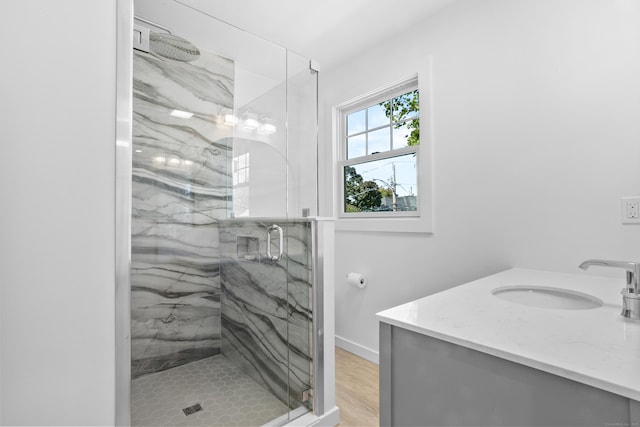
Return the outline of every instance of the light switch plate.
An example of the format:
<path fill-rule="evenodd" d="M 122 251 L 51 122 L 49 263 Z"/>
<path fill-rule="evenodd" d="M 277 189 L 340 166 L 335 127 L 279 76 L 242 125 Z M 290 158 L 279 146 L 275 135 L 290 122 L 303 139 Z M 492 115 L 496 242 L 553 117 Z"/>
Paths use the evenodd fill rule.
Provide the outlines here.
<path fill-rule="evenodd" d="M 627 197 L 621 198 L 621 216 L 622 224 L 640 224 L 640 196 L 636 197 Z"/>

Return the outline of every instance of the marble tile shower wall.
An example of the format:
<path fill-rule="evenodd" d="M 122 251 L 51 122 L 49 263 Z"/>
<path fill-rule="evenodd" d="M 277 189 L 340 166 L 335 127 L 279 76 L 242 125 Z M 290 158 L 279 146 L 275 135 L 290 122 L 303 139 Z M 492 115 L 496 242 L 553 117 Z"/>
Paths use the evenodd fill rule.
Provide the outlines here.
<path fill-rule="evenodd" d="M 231 138 L 230 129 L 216 121 L 225 108 L 233 108 L 234 63 L 228 59 L 203 51 L 196 61 L 189 63 L 166 59 L 134 50 L 133 113 L 132 241 L 131 300 L 132 317 L 131 322 L 132 377 L 163 370 L 220 353 L 221 336 L 219 219 L 225 218 L 229 201 Z M 190 119 L 175 117 L 170 114 L 174 109 L 194 113 Z"/>
<path fill-rule="evenodd" d="M 269 389 L 282 401 L 294 408 L 302 404 L 302 392 L 310 387 L 311 379 L 312 266 L 311 235 L 311 221 L 282 220 L 260 221 L 238 219 L 221 222 L 220 234 L 222 254 L 221 283 L 222 287 L 222 353 L 255 380 Z M 283 228 L 285 249 L 283 258 L 276 263 L 266 259 L 267 228 L 275 222 Z M 274 236 L 272 253 L 277 253 L 278 239 Z M 255 244 L 246 246 L 238 242 L 251 239 Z"/>

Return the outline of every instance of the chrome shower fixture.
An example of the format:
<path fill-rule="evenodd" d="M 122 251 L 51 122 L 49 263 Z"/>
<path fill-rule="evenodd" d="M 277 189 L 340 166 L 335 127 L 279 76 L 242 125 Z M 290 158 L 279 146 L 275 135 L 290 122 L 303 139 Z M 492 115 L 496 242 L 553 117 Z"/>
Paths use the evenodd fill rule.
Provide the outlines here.
<path fill-rule="evenodd" d="M 200 52 L 198 48 L 194 44 L 183 38 L 175 35 L 166 27 L 136 16 L 135 19 L 139 21 L 165 31 L 166 33 L 153 32 L 148 27 L 134 23 L 134 29 L 133 46 L 135 49 L 173 60 L 184 62 L 192 62 L 199 58 Z"/>
<path fill-rule="evenodd" d="M 198 48 L 192 43 L 185 39 L 175 35 L 169 34 L 151 32 L 149 38 L 149 46 L 151 52 L 163 57 L 178 61 L 187 62 L 192 62 L 199 58 L 200 52 Z"/>

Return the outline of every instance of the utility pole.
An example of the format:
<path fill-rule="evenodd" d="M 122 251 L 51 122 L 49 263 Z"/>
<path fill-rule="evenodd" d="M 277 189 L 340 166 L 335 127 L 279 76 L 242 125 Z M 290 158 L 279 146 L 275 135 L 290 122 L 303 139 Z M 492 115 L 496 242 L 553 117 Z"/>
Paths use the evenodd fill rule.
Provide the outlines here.
<path fill-rule="evenodd" d="M 395 163 L 392 163 L 392 169 L 393 173 L 392 180 L 391 185 L 392 183 L 392 211 L 397 211 L 397 194 L 396 190 L 397 186 L 396 177 L 396 167 Z"/>

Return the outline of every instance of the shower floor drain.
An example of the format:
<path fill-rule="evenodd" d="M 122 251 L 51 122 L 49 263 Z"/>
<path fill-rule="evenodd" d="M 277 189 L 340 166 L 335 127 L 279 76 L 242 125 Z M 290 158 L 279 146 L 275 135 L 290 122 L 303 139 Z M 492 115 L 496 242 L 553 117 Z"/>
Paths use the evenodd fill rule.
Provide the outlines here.
<path fill-rule="evenodd" d="M 205 425 L 209 427 L 236 426 L 260 426 L 288 412 L 288 408 L 265 388 L 258 384 L 222 355 L 218 355 L 201 360 L 132 380 L 131 427 L 157 426 L 162 427 L 187 427 L 199 425 Z M 187 417 L 183 409 L 199 403 L 203 409 Z"/>
<path fill-rule="evenodd" d="M 198 403 L 183 409 L 182 410 L 186 416 L 188 416 L 200 411 L 203 409 L 199 402 Z"/>

